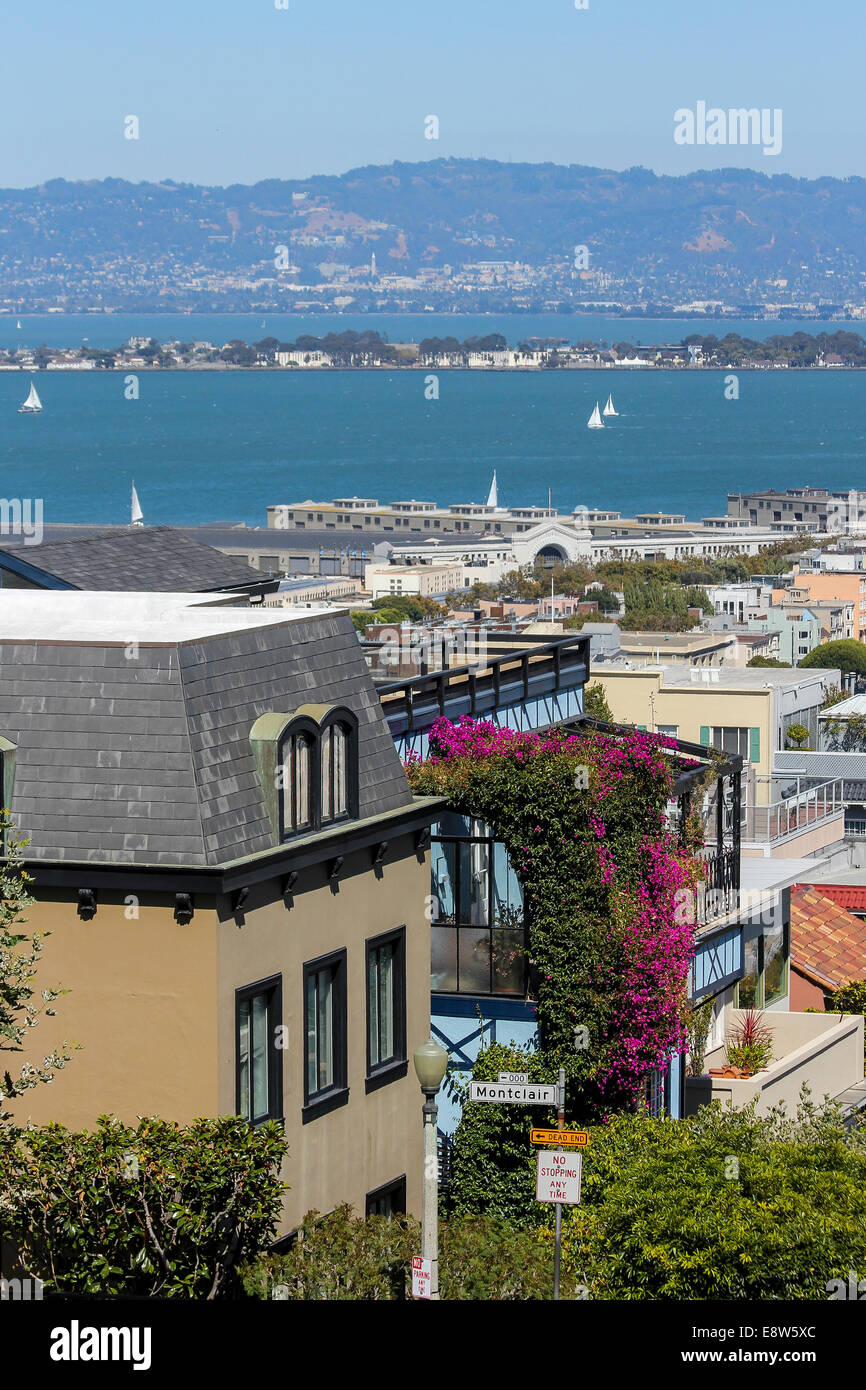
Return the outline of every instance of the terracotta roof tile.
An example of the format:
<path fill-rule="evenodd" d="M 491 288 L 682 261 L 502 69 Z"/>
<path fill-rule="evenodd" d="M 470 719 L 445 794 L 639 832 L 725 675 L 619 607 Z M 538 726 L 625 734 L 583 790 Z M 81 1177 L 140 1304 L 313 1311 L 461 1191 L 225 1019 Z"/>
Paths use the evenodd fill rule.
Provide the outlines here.
<path fill-rule="evenodd" d="M 790 932 L 792 965 L 800 972 L 826 988 L 835 989 L 853 979 L 866 979 L 866 923 L 854 916 L 829 895 L 828 889 L 835 888 L 838 893 L 843 886 L 797 884 L 791 890 L 791 917 Z M 863 893 L 866 910 L 866 887 L 850 889 L 846 887 L 847 892 Z"/>

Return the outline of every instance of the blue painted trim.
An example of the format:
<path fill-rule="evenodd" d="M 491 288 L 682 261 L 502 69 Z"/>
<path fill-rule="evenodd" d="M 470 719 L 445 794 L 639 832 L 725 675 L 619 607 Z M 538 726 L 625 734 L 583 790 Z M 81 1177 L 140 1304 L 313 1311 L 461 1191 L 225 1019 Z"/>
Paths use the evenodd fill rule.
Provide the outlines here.
<path fill-rule="evenodd" d="M 73 590 L 75 586 L 59 579 L 55 576 L 31 564 L 24 562 L 8 552 L 1 552 L 0 557 L 0 570 L 6 570 L 19 576 L 31 580 L 42 588 L 56 590 Z"/>
<path fill-rule="evenodd" d="M 470 996 L 450 994 L 432 993 L 431 998 L 431 1015 L 436 1016 L 456 1018 L 478 1018 L 479 1011 L 485 1022 L 496 1020 L 523 1021 L 535 1024 L 537 1020 L 531 1005 L 522 1000 L 515 1000 L 494 996 Z"/>

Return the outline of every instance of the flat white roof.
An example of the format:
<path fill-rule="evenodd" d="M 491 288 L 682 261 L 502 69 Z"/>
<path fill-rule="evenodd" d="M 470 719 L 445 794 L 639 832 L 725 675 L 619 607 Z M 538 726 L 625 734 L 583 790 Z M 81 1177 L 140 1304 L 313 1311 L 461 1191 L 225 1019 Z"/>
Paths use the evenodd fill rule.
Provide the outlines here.
<path fill-rule="evenodd" d="M 304 621 L 317 614 L 332 614 L 325 606 L 307 607 L 298 611 L 239 606 L 236 595 L 171 592 L 0 590 L 0 642 L 76 642 L 88 644 L 143 642 L 158 643 L 182 642 Z"/>

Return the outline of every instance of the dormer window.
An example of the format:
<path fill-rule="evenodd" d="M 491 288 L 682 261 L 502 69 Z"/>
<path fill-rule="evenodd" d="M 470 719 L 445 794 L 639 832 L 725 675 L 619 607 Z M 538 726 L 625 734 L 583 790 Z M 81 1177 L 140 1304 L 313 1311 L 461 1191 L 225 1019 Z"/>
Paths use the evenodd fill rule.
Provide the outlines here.
<path fill-rule="evenodd" d="M 304 705 L 292 715 L 273 713 L 260 716 L 251 730 L 251 742 L 268 813 L 277 843 L 295 836 L 313 833 L 332 824 L 358 815 L 358 720 L 348 708 L 323 705 Z"/>
<path fill-rule="evenodd" d="M 305 728 L 286 734 L 281 743 L 281 782 L 284 834 L 291 834 L 310 827 L 313 821 L 312 774 L 315 739 L 313 732 Z"/>
<path fill-rule="evenodd" d="M 321 739 L 321 817 L 323 822 L 340 819 L 349 815 L 349 753 L 352 731 L 346 723 L 335 719 L 322 730 Z"/>

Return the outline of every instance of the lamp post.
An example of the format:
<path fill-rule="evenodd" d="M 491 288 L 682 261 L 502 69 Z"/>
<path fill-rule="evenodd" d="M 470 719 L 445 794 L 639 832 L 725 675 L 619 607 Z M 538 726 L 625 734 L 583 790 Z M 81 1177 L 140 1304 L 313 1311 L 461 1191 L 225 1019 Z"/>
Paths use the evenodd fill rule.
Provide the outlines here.
<path fill-rule="evenodd" d="M 447 1069 L 449 1053 L 431 1038 L 414 1051 L 414 1063 L 416 1074 L 425 1098 L 423 1107 L 424 1127 L 424 1168 L 422 1222 L 422 1257 L 431 1262 L 431 1299 L 439 1300 L 438 1273 L 438 1184 L 437 1129 L 438 1110 L 436 1096 Z"/>

